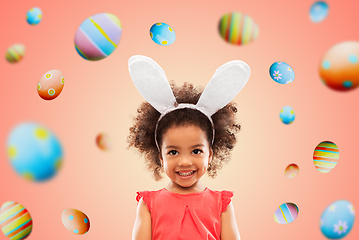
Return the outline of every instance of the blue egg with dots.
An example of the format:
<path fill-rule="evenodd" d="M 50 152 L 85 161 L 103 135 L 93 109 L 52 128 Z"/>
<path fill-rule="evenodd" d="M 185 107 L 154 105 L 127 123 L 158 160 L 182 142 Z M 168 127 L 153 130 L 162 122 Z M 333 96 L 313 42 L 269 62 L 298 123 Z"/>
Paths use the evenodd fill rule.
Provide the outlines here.
<path fill-rule="evenodd" d="M 8 138 L 7 145 L 7 153 L 11 164 L 16 173 L 25 179 L 36 182 L 42 182 L 53 178 L 61 167 L 63 159 L 63 150 L 60 142 L 56 136 L 51 131 L 37 123 L 30 122 L 26 122 L 16 126 L 11 132 Z"/>
<path fill-rule="evenodd" d="M 32 8 L 27 12 L 26 18 L 27 22 L 31 25 L 36 25 L 41 21 L 42 17 L 42 13 L 41 9 L 40 9 L 36 7 Z"/>
<path fill-rule="evenodd" d="M 281 121 L 285 124 L 290 124 L 294 121 L 295 117 L 295 114 L 293 108 L 289 106 L 286 106 L 282 108 L 280 112 L 280 117 Z"/>
<path fill-rule="evenodd" d="M 165 23 L 160 22 L 152 25 L 152 26 L 150 29 L 150 36 L 153 41 L 158 44 L 162 46 L 167 46 L 173 44 L 176 38 L 175 32 L 174 31 L 169 25 Z"/>
<path fill-rule="evenodd" d="M 322 1 L 318 1 L 314 3 L 313 3 L 310 9 L 310 17 L 311 21 L 317 23 L 322 21 L 327 17 L 329 10 L 328 4 L 326 2 Z"/>
<path fill-rule="evenodd" d="M 270 66 L 269 73 L 271 78 L 276 82 L 282 84 L 288 84 L 293 82 L 295 77 L 294 71 L 293 70 L 290 65 L 284 62 L 278 61 L 277 61 Z"/>

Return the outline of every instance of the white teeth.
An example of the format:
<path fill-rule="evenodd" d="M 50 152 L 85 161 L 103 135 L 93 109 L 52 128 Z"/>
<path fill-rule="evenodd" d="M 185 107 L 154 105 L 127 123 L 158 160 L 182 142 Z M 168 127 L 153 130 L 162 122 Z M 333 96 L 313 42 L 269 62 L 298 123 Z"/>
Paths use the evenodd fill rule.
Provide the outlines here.
<path fill-rule="evenodd" d="M 190 175 L 195 171 L 191 171 L 186 173 L 180 172 L 179 171 L 179 175 L 184 176 L 189 176 Z"/>

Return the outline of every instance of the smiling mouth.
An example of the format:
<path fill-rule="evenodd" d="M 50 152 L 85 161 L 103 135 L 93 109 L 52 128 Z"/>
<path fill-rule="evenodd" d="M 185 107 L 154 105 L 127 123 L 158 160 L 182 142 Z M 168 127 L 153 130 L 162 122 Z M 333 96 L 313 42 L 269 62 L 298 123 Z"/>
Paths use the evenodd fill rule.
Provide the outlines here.
<path fill-rule="evenodd" d="M 177 173 L 181 176 L 183 176 L 184 177 L 193 175 L 196 171 L 197 170 L 192 170 L 194 171 L 180 171 L 175 173 Z"/>

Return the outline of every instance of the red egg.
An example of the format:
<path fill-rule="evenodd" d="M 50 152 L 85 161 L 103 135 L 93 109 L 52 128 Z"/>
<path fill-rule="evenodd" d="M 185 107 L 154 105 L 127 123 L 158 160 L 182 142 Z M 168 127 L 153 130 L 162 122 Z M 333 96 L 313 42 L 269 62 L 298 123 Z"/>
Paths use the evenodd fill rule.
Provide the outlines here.
<path fill-rule="evenodd" d="M 82 211 L 75 209 L 67 209 L 62 212 L 62 217 L 61 215 L 62 222 L 65 228 L 71 232 L 78 234 L 84 234 L 88 232 L 90 227 L 90 223 L 89 219 L 86 214 L 85 215 Z"/>
<path fill-rule="evenodd" d="M 104 133 L 100 133 L 96 138 L 96 142 L 98 147 L 102 150 L 107 151 L 111 149 L 112 147 L 111 141 L 108 135 Z"/>
<path fill-rule="evenodd" d="M 58 70 L 51 70 L 47 72 L 40 78 L 40 79 L 37 85 L 37 90 L 40 97 L 45 100 L 52 100 L 56 98 L 62 91 L 64 84 L 64 78 L 62 72 Z"/>

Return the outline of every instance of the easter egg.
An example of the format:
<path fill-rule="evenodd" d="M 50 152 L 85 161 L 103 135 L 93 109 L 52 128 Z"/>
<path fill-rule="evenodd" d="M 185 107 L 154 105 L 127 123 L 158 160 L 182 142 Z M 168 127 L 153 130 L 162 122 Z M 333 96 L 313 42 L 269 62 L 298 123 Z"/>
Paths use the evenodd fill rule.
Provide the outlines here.
<path fill-rule="evenodd" d="M 220 36 L 227 42 L 234 45 L 244 45 L 249 43 L 253 41 L 258 37 L 259 29 L 256 23 L 249 16 L 239 12 L 234 12 L 223 15 L 220 20 L 218 28 Z"/>
<path fill-rule="evenodd" d="M 78 234 L 84 234 L 88 232 L 90 227 L 90 223 L 89 219 L 86 214 L 85 215 L 82 211 L 75 209 L 67 209 L 63 211 L 61 216 L 62 222 L 65 228 L 71 232 Z"/>
<path fill-rule="evenodd" d="M 19 175 L 29 180 L 39 182 L 51 179 L 57 172 L 62 165 L 63 151 L 60 143 L 56 136 L 50 131 L 44 127 L 38 124 L 29 122 L 25 122 L 16 126 L 11 132 L 7 142 L 7 151 L 8 157 L 12 166 L 17 173 Z"/>
<path fill-rule="evenodd" d="M 274 214 L 274 220 L 278 223 L 283 224 L 287 224 L 293 222 L 297 217 L 299 213 L 299 210 L 296 204 L 290 203 L 284 203 L 277 208 Z"/>
<path fill-rule="evenodd" d="M 294 178 L 299 172 L 299 167 L 295 164 L 291 164 L 287 166 L 285 170 L 285 176 L 288 178 Z"/>
<path fill-rule="evenodd" d="M 320 228 L 322 233 L 326 238 L 331 239 L 340 239 L 348 235 L 352 228 L 354 224 L 355 216 L 354 207 L 349 201 L 345 200 L 338 200 L 329 205 L 324 211 L 321 216 L 320 223 Z"/>
<path fill-rule="evenodd" d="M 280 117 L 281 121 L 285 124 L 289 124 L 293 122 L 295 118 L 295 114 L 293 108 L 290 107 L 290 106 L 286 106 L 282 108 L 280 112 Z"/>
<path fill-rule="evenodd" d="M 170 45 L 175 42 L 176 36 L 174 31 L 168 24 L 160 22 L 152 25 L 152 26 L 150 29 L 150 36 L 153 41 L 158 44 L 162 46 L 166 46 Z"/>
<path fill-rule="evenodd" d="M 314 3 L 313 3 L 310 9 L 310 17 L 311 21 L 316 22 L 316 23 L 319 22 L 323 21 L 327 16 L 328 14 L 329 8 L 327 3 L 323 1 L 318 1 Z"/>
<path fill-rule="evenodd" d="M 341 91 L 347 91 L 351 90 L 355 88 L 359 85 L 359 42 L 355 41 L 348 41 L 346 42 L 342 42 L 333 46 L 324 56 L 321 61 L 319 69 L 319 73 L 323 83 L 328 87 L 334 90 Z"/>
<path fill-rule="evenodd" d="M 318 171 L 322 173 L 327 173 L 331 171 L 336 165 L 338 160 L 339 160 L 339 150 L 336 144 L 330 141 L 324 141 L 317 145 L 315 149 L 313 154 L 313 158 L 314 164 Z"/>
<path fill-rule="evenodd" d="M 79 55 L 85 59 L 94 61 L 103 59 L 110 55 L 117 47 L 119 43 L 122 33 L 122 26 L 120 21 L 115 15 L 108 13 L 101 13 L 92 16 L 86 19 L 80 26 L 77 30 L 75 36 L 75 48 Z"/>
<path fill-rule="evenodd" d="M 283 84 L 288 84 L 294 81 L 295 75 L 293 70 L 291 67 L 291 66 L 284 62 L 279 61 L 274 63 L 270 66 L 269 72 L 271 78 L 278 83 Z"/>
<path fill-rule="evenodd" d="M 31 8 L 27 13 L 26 18 L 27 22 L 31 25 L 36 25 L 41 21 L 42 17 L 42 13 L 41 9 L 40 9 L 36 7 L 35 8 Z"/>
<path fill-rule="evenodd" d="M 13 201 L 9 201 L 4 203 L 1 207 L 0 212 L 0 225 L 1 229 L 5 236 L 11 239 L 21 240 L 27 238 L 30 234 L 32 230 L 33 225 L 31 216 L 27 209 L 20 204 Z"/>
<path fill-rule="evenodd" d="M 13 63 L 19 62 L 24 56 L 25 54 L 25 46 L 21 44 L 15 44 L 8 48 L 5 56 L 8 62 Z"/>
<path fill-rule="evenodd" d="M 104 133 L 101 133 L 97 135 L 96 139 L 96 143 L 98 147 L 102 150 L 106 151 L 111 149 L 112 147 L 111 140 L 108 135 Z"/>
<path fill-rule="evenodd" d="M 58 70 L 51 70 L 47 72 L 40 78 L 40 79 L 37 85 L 37 90 L 40 97 L 45 100 L 51 100 L 56 98 L 62 91 L 64 84 L 64 78 L 62 72 Z"/>

